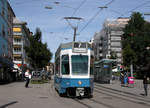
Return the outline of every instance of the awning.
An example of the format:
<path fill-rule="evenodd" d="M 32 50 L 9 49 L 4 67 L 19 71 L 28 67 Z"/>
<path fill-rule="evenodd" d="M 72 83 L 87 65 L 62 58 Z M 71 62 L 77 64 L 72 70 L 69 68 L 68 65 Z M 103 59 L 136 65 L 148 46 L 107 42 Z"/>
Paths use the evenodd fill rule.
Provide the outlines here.
<path fill-rule="evenodd" d="M 15 64 L 14 64 L 13 68 L 13 72 L 18 72 L 22 70 L 17 66 L 19 65 Z"/>
<path fill-rule="evenodd" d="M 17 64 L 14 64 L 13 68 L 14 66 L 14 69 L 20 70 L 20 69 Z"/>

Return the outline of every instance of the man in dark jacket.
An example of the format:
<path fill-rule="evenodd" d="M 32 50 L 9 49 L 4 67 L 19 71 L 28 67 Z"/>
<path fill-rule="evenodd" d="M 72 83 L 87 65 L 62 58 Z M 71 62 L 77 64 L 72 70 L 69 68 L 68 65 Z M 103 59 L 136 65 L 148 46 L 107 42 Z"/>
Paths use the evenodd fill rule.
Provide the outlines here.
<path fill-rule="evenodd" d="M 148 80 L 146 79 L 148 79 L 146 75 L 144 75 L 143 82 L 145 94 L 145 96 L 149 95 L 147 93 L 148 84 Z"/>

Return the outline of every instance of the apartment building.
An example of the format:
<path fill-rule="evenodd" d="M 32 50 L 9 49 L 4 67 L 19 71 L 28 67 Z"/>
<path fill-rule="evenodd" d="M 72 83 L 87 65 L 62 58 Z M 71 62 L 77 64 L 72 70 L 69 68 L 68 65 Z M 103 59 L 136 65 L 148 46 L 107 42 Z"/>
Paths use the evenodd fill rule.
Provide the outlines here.
<path fill-rule="evenodd" d="M 121 37 L 123 34 L 123 29 L 128 22 L 129 20 L 129 18 L 117 18 L 119 19 L 107 20 L 104 22 L 102 30 L 98 33 L 97 32 L 94 36 L 94 43 L 95 59 L 96 57 L 98 61 L 99 60 L 103 58 L 109 58 L 111 57 L 111 53 L 115 53 L 116 55 L 116 59 L 119 65 L 120 64 L 122 63 L 122 52 Z"/>
<path fill-rule="evenodd" d="M 25 70 L 25 68 L 30 67 L 30 65 L 29 60 L 25 51 L 24 47 L 30 45 L 29 39 L 30 33 L 29 29 L 27 27 L 27 23 L 19 20 L 20 19 L 14 18 L 13 23 L 13 62 L 18 65 L 18 68 L 19 66 L 22 70 L 23 73 Z"/>

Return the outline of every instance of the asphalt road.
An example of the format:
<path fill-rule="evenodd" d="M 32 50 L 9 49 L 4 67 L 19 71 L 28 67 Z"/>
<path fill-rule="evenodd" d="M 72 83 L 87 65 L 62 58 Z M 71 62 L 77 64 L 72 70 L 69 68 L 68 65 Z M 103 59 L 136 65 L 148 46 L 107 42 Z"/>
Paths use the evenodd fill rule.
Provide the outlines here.
<path fill-rule="evenodd" d="M 48 83 L 44 84 L 30 84 L 28 89 L 24 87 L 25 82 L 15 82 L 17 83 L 13 83 L 5 85 L 0 85 L 0 108 L 134 108 L 132 107 L 141 108 L 150 108 L 150 100 L 143 97 L 134 96 L 128 95 L 130 94 L 118 93 L 117 91 L 113 91 L 102 87 L 96 86 L 95 87 L 94 95 L 93 98 L 87 99 L 89 98 L 78 99 L 74 98 L 60 97 L 55 90 L 53 86 L 53 82 Z"/>

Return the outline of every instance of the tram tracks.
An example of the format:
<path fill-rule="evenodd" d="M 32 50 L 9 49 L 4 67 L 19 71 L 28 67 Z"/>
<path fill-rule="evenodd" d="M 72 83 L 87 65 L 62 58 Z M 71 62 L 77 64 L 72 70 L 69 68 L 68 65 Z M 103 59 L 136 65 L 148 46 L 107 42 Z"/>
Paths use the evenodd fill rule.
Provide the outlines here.
<path fill-rule="evenodd" d="M 97 85 L 99 86 L 95 86 L 95 89 L 97 89 L 109 92 L 110 93 L 116 94 L 122 96 L 128 97 L 131 98 L 135 98 L 141 101 L 145 101 L 150 103 L 150 100 L 147 100 L 150 98 L 145 98 L 142 96 L 134 94 L 129 93 L 122 91 L 117 90 L 119 91 L 117 91 L 110 88 L 108 88 L 103 86 Z"/>
<path fill-rule="evenodd" d="M 88 99 L 84 100 L 83 98 L 83 101 L 79 99 L 76 98 L 74 99 L 73 100 L 82 105 L 88 108 L 95 108 L 96 105 L 98 108 L 99 108 L 100 105 L 108 108 L 117 108 L 110 105 L 104 103 L 96 100 L 94 99 Z M 92 104 L 88 104 L 91 103 L 92 102 Z"/>
<path fill-rule="evenodd" d="M 119 99 L 123 100 L 137 104 L 144 105 L 145 106 L 149 106 L 150 108 L 150 101 L 137 96 L 133 96 L 123 93 L 119 93 L 112 90 L 107 89 L 109 88 L 105 89 L 107 88 L 97 87 L 97 85 L 94 89 L 94 91 L 100 94 L 105 94 L 105 95 L 113 97 Z"/>
<path fill-rule="evenodd" d="M 150 107 L 150 101 L 148 100 L 149 98 L 148 99 L 144 99 L 144 97 L 136 95 L 135 96 L 133 95 L 128 94 L 121 92 L 117 93 L 119 92 L 112 90 L 108 88 L 102 88 L 102 86 L 96 86 L 94 89 L 95 93 L 98 94 L 96 93 L 100 94 L 99 96 L 103 94 L 104 95 L 106 95 L 103 97 L 106 97 L 108 96 L 108 98 L 109 99 L 105 98 L 103 101 L 102 101 L 97 98 L 98 99 L 94 98 L 86 99 L 81 100 L 83 99 L 79 100 L 81 99 L 72 99 L 75 101 L 84 106 L 88 108 L 95 108 L 92 106 L 96 105 L 100 105 L 103 106 L 107 108 L 119 108 L 119 107 L 110 103 L 107 103 L 105 100 L 105 99 L 114 101 L 112 100 L 115 99 L 122 101 L 125 101 L 130 104 L 131 103 L 133 103 L 135 105 L 140 105 L 144 107 L 144 106 L 146 107 Z M 90 104 L 90 102 L 93 102 L 93 104 Z"/>

